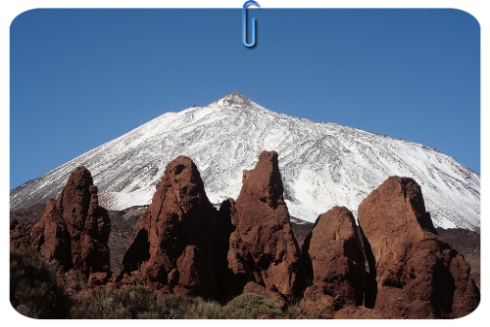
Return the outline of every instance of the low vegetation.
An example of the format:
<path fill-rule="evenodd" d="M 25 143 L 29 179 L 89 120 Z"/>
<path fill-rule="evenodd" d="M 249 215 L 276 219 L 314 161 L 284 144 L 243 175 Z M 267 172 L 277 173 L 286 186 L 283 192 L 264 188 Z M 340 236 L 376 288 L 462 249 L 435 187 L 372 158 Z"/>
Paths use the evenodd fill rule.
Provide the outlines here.
<path fill-rule="evenodd" d="M 39 253 L 36 248 L 32 247 L 26 248 L 22 247 L 10 251 L 10 300 L 12 305 L 19 313 L 32 318 L 67 318 L 71 304 L 71 300 L 57 283 L 57 264 L 55 261 L 47 262 Z"/>
<path fill-rule="evenodd" d="M 283 312 L 274 302 L 256 294 L 244 294 L 240 295 L 224 305 L 214 301 L 205 300 L 199 297 L 188 297 L 181 295 L 163 295 L 158 300 L 154 293 L 144 286 L 138 285 L 115 291 L 109 288 L 102 287 L 92 290 L 91 294 L 83 300 L 81 305 L 72 307 L 69 317 L 77 319 L 104 319 L 108 318 L 113 319 L 253 319 L 260 315 L 264 315 L 268 317 L 280 316 Z"/>
<path fill-rule="evenodd" d="M 119 290 L 101 286 L 86 292 L 86 296 L 70 296 L 57 283 L 57 262 L 48 262 L 41 256 L 35 247 L 26 248 L 12 249 L 10 259 L 10 297 L 12 306 L 20 313 L 29 317 L 35 318 L 112 319 L 253 319 L 258 317 L 280 317 L 284 314 L 276 303 L 259 295 L 249 293 L 240 295 L 225 304 L 203 299 L 199 297 L 190 297 L 174 294 L 158 296 L 144 285 L 134 285 Z"/>

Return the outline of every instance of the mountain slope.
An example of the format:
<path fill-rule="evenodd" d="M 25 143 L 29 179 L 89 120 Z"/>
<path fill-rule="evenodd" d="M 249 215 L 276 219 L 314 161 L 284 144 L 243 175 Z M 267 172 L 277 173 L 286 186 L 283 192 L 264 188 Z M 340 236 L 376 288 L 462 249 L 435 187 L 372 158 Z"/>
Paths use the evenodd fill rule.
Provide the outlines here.
<path fill-rule="evenodd" d="M 205 107 L 193 107 L 177 113 L 168 112 L 116 139 L 85 153 L 54 170 L 11 191 L 10 198 L 12 211 L 56 197 L 72 170 L 83 164 L 89 169 L 99 190 L 101 204 L 110 210 L 121 210 L 132 206 L 149 204 L 167 163 L 179 155 L 186 155 L 193 159 L 200 171 L 210 200 L 217 205 L 228 196 L 236 199 L 240 190 L 243 170 L 253 168 L 261 150 L 276 150 L 279 154 L 279 163 L 285 189 L 285 198 L 291 215 L 314 222 L 318 215 L 337 205 L 347 206 L 356 215 L 358 204 L 390 175 L 412 177 L 421 185 L 427 208 L 436 226 L 447 228 L 457 227 L 474 230 L 480 226 L 480 176 L 439 151 L 413 142 L 399 140 L 336 124 L 315 122 L 269 111 L 238 93 L 231 93 Z"/>

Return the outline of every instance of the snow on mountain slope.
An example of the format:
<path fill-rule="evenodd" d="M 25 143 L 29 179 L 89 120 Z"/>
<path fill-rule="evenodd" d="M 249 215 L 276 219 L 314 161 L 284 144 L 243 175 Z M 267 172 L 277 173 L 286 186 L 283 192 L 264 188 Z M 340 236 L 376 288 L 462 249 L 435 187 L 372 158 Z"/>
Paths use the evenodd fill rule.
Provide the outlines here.
<path fill-rule="evenodd" d="M 111 210 L 121 210 L 132 206 L 150 204 L 156 183 L 161 179 L 167 163 L 179 155 L 186 155 L 193 159 L 201 173 L 209 199 L 217 205 L 229 196 L 236 199 L 241 188 L 242 170 L 253 168 L 262 150 L 276 150 L 279 155 L 279 162 L 285 189 L 285 198 L 291 215 L 312 222 L 322 213 L 337 205 L 347 206 L 356 216 L 358 204 L 390 175 L 412 177 L 421 185 L 427 209 L 431 214 L 435 225 L 445 228 L 459 227 L 473 230 L 480 227 L 480 176 L 443 153 L 420 144 L 388 137 L 332 123 L 321 123 L 277 113 L 268 110 L 237 93 L 231 93 L 205 107 L 193 107 L 177 113 L 168 112 L 118 138 L 85 153 L 54 170 L 11 191 L 10 195 L 11 211 L 57 197 L 72 170 L 83 164 L 91 171 L 98 188 L 102 205 Z"/>

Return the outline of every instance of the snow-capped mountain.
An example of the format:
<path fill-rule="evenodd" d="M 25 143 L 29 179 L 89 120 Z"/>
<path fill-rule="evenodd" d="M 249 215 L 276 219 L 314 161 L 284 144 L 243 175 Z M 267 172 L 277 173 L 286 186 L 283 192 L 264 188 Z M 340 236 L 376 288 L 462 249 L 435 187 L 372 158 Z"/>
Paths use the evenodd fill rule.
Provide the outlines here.
<path fill-rule="evenodd" d="M 194 107 L 178 112 L 168 112 L 118 138 L 85 153 L 54 170 L 11 191 L 10 195 L 11 211 L 57 197 L 72 170 L 81 165 L 89 169 L 99 190 L 101 204 L 109 210 L 118 210 L 150 203 L 157 183 L 161 178 L 167 163 L 179 155 L 189 156 L 200 170 L 209 199 L 218 206 L 227 197 L 236 198 L 241 190 L 243 169 L 253 169 L 261 150 L 277 150 L 285 191 L 285 198 L 291 215 L 312 222 L 322 213 L 336 205 L 348 207 L 356 216 L 358 204 L 390 175 L 413 177 L 421 186 L 427 209 L 436 225 L 445 228 L 459 227 L 473 230 L 480 227 L 480 175 L 458 163 L 455 159 L 436 150 L 417 143 L 392 138 L 332 123 L 315 122 L 269 111 L 238 93 L 231 93 L 204 107 Z"/>

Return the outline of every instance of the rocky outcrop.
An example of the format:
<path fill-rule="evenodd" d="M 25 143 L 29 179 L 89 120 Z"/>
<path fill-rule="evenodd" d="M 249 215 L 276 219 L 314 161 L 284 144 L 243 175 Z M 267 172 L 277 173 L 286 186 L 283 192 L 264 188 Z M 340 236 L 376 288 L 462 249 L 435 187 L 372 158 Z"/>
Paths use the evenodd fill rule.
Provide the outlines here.
<path fill-rule="evenodd" d="M 31 246 L 33 241 L 31 235 L 32 223 L 28 223 L 20 221 L 17 219 L 10 219 L 10 248 L 28 247 Z"/>
<path fill-rule="evenodd" d="M 51 199 L 47 201 L 45 211 L 39 222 L 34 225 L 32 233 L 36 244 L 40 247 L 41 252 L 46 260 L 50 261 L 54 259 L 59 263 L 61 268 L 66 271 L 73 267 L 73 263 L 71 253 L 71 238 L 66 225 L 58 208 L 55 200 Z"/>
<path fill-rule="evenodd" d="M 44 213 L 40 221 L 33 226 L 33 236 L 42 253 L 47 260 L 56 259 L 64 270 L 72 269 L 82 274 L 88 279 L 91 274 L 97 274 L 97 280 L 106 280 L 110 274 L 110 252 L 107 245 L 111 227 L 110 221 L 107 211 L 98 205 L 97 187 L 94 186 L 90 172 L 84 167 L 79 167 L 70 175 L 66 184 L 57 200 L 48 200 Z"/>
<path fill-rule="evenodd" d="M 138 231 L 123 260 L 124 270 L 128 272 L 139 270 L 140 277 L 144 283 L 153 288 L 168 293 L 177 293 L 187 295 L 196 295 L 215 298 L 221 295 L 221 280 L 225 274 L 227 245 L 228 235 L 220 216 L 207 198 L 199 171 L 191 159 L 184 156 L 179 156 L 167 165 L 163 178 L 157 185 L 152 202 L 143 215 L 138 225 Z"/>
<path fill-rule="evenodd" d="M 304 312 L 312 316 L 319 316 L 323 318 L 332 318 L 334 312 L 345 306 L 356 306 L 363 305 L 366 281 L 365 260 L 361 242 L 361 238 L 352 213 L 346 207 L 336 207 L 319 216 L 313 229 L 306 239 L 303 248 L 303 260 L 309 286 L 305 293 L 301 305 Z"/>
<path fill-rule="evenodd" d="M 366 297 L 366 305 L 373 307 L 385 318 L 455 318 L 470 314 L 478 305 L 480 297 L 478 290 L 470 276 L 470 269 L 463 256 L 456 251 L 443 239 L 436 234 L 429 215 L 426 211 L 420 187 L 415 181 L 409 178 L 390 177 L 361 203 L 358 212 L 358 219 L 365 238 L 365 246 L 373 285 Z"/>
<path fill-rule="evenodd" d="M 307 317 L 351 319 L 356 318 L 458 318 L 470 313 L 479 305 L 480 293 L 470 275 L 470 267 L 464 257 L 437 233 L 427 212 L 419 185 L 411 178 L 391 177 L 369 195 L 361 204 L 358 211 L 359 228 L 351 212 L 346 207 L 335 207 L 319 217 L 304 242 L 302 255 L 293 233 L 291 220 L 285 203 L 277 153 L 264 151 L 260 155 L 255 169 L 243 172 L 243 186 L 236 202 L 230 198 L 224 201 L 218 211 L 209 203 L 199 171 L 190 158 L 180 156 L 168 164 L 161 182 L 157 184 L 152 203 L 143 213 L 133 240 L 123 258 L 123 272 L 111 276 L 108 243 L 111 225 L 107 211 L 98 205 L 98 193 L 88 169 L 80 167 L 72 173 L 58 199 L 48 201 L 40 221 L 32 225 L 13 218 L 10 223 L 10 240 L 12 248 L 37 244 L 46 260 L 57 260 L 60 265 L 59 279 L 73 281 L 74 285 L 103 285 L 119 288 L 141 282 L 160 293 L 173 293 L 225 300 L 240 293 L 256 293 L 274 301 L 284 310 L 295 301 L 300 300 L 296 309 Z M 477 235 L 472 240 L 465 239 L 461 248 L 470 253 L 479 249 Z M 443 231 L 453 236 L 452 243 L 469 234 L 462 231 Z"/>
<path fill-rule="evenodd" d="M 228 265 L 235 275 L 235 285 L 241 290 L 248 282 L 252 281 L 272 291 L 278 292 L 290 302 L 299 295 L 303 286 L 303 279 L 301 268 L 300 252 L 292 230 L 288 210 L 283 198 L 283 186 L 278 166 L 278 153 L 265 151 L 260 154 L 258 162 L 253 170 L 243 172 L 243 183 L 241 191 L 234 206 L 228 210 L 232 213 L 231 221 L 235 228 L 229 239 Z"/>
<path fill-rule="evenodd" d="M 325 293 L 319 286 L 313 285 L 306 288 L 304 295 L 302 299 L 299 304 L 299 307 L 302 313 L 312 318 L 332 319 L 335 313 L 340 310 L 345 306 L 345 302 L 340 295 L 334 296 Z"/>

